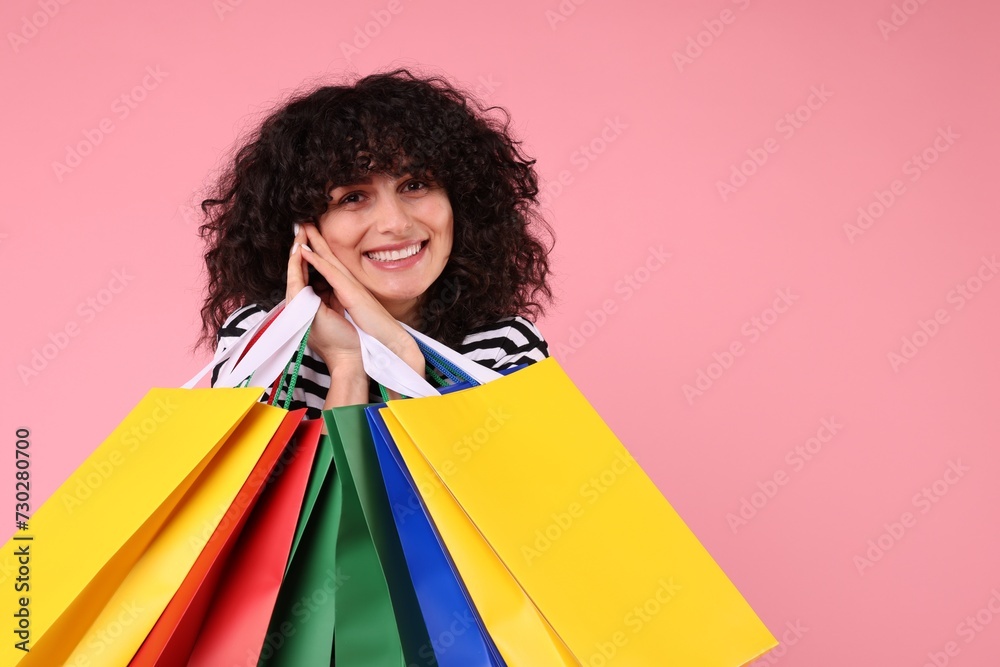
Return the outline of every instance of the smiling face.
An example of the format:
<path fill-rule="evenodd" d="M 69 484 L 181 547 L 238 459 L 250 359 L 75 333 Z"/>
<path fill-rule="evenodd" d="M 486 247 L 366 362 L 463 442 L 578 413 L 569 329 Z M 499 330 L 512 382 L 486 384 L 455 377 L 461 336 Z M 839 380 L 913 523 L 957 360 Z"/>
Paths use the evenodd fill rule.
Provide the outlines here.
<path fill-rule="evenodd" d="M 395 177 L 382 173 L 373 173 L 364 181 L 335 187 L 330 192 L 331 200 L 327 211 L 319 218 L 318 228 L 334 254 L 346 267 L 382 304 L 396 318 L 411 324 L 422 296 L 443 271 L 452 250 L 453 238 L 453 216 L 450 201 L 443 187 L 430 181 L 417 179 L 407 174 Z"/>

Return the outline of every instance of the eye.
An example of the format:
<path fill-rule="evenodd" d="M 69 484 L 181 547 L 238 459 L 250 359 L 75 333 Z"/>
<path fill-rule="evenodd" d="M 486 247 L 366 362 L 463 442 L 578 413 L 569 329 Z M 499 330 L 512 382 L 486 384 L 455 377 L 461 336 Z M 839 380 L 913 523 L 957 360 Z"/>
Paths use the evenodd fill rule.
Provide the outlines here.
<path fill-rule="evenodd" d="M 339 205 L 347 204 L 356 203 L 361 200 L 354 198 L 363 196 L 363 193 L 357 191 L 348 193 L 341 198 L 338 203 Z"/>
<path fill-rule="evenodd" d="M 423 180 L 417 179 L 410 179 L 404 186 L 404 191 L 409 192 L 416 192 L 421 190 L 425 190 L 431 188 L 428 182 Z"/>

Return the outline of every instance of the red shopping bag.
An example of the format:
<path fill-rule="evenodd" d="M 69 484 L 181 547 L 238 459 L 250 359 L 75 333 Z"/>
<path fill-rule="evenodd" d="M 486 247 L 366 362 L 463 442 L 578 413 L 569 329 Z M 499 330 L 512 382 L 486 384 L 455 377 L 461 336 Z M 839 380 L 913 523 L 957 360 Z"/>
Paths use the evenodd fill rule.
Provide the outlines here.
<path fill-rule="evenodd" d="M 189 654 L 233 548 L 264 489 L 266 481 L 292 438 L 305 413 L 305 409 L 292 412 L 286 416 L 249 477 L 203 548 L 193 567 L 129 664 L 133 667 L 162 666 L 184 664 L 177 656 Z"/>
<path fill-rule="evenodd" d="M 296 434 L 295 452 L 273 487 L 268 488 L 243 531 L 213 599 L 203 626 L 187 662 L 175 660 L 163 665 L 215 666 L 245 664 L 256 665 L 285 570 L 305 492 L 320 436 L 322 422 L 318 420 L 302 421 Z"/>

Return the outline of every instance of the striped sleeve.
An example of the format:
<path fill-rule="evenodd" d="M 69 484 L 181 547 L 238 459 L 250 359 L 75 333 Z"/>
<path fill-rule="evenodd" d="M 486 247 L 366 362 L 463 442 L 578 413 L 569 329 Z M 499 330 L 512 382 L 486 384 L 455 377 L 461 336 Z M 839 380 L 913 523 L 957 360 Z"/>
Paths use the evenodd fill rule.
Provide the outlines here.
<path fill-rule="evenodd" d="M 217 332 L 217 353 L 224 351 L 236 342 L 244 333 L 262 320 L 267 315 L 267 310 L 262 306 L 255 304 L 250 304 L 239 309 L 230 315 Z M 214 367 L 212 375 L 211 386 L 215 386 L 222 364 L 221 362 Z"/>
<path fill-rule="evenodd" d="M 329 369 L 322 360 L 307 344 L 305 348 L 301 364 L 290 399 L 287 390 L 292 381 L 293 361 L 297 355 L 293 354 L 286 369 L 275 403 L 284 406 L 287 400 L 289 410 L 306 408 L 306 419 L 320 419 L 330 383 Z M 268 310 L 262 306 L 254 304 L 237 310 L 228 318 L 218 332 L 218 347 L 224 350 L 235 343 L 249 329 L 266 317 Z M 271 402 L 271 389 L 266 389 L 259 400 L 266 403 Z M 216 383 L 222 363 L 214 368 L 212 383 Z"/>
<path fill-rule="evenodd" d="M 456 350 L 479 363 L 495 370 L 503 370 L 524 364 L 530 364 L 543 359 L 549 356 L 548 346 L 541 333 L 533 323 L 520 315 L 501 320 L 482 329 L 468 334 Z"/>
<path fill-rule="evenodd" d="M 548 345 L 535 325 L 524 317 L 516 316 L 503 319 L 471 331 L 455 349 L 460 353 L 489 368 L 502 370 L 539 361 L 549 356 Z M 297 382 L 293 388 L 289 409 L 307 408 L 306 419 L 320 419 L 330 385 L 330 371 L 321 358 L 306 344 Z M 252 304 L 239 309 L 227 318 L 217 334 L 217 351 L 224 351 L 234 344 L 249 329 L 266 317 L 267 311 L 263 306 Z M 277 397 L 277 404 L 283 404 L 287 398 L 287 387 L 291 380 L 292 358 L 285 372 L 285 379 Z M 381 402 L 377 382 L 369 380 L 369 402 L 376 403 Z M 213 368 L 212 387 L 216 383 L 222 363 Z M 259 400 L 267 403 L 270 399 L 270 388 Z"/>

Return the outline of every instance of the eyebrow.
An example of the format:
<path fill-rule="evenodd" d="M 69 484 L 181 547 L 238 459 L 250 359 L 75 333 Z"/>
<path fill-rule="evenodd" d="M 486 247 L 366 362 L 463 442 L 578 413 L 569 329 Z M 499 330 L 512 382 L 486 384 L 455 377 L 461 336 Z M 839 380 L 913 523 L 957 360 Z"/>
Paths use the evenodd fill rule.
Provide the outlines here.
<path fill-rule="evenodd" d="M 339 188 L 343 188 L 350 187 L 362 184 L 369 185 L 372 183 L 372 175 L 369 174 L 365 176 L 345 183 L 339 184 L 331 187 L 327 192 L 331 192 Z M 415 175 L 411 172 L 405 170 L 397 174 L 389 175 L 395 180 L 400 180 L 406 177 L 411 177 Z"/>
<path fill-rule="evenodd" d="M 334 186 L 331 190 L 343 187 L 349 187 L 354 185 L 363 184 L 371 184 L 372 180 L 372 175 L 368 175 L 364 177 L 350 182 L 344 183 Z"/>

